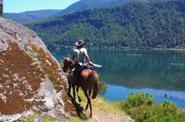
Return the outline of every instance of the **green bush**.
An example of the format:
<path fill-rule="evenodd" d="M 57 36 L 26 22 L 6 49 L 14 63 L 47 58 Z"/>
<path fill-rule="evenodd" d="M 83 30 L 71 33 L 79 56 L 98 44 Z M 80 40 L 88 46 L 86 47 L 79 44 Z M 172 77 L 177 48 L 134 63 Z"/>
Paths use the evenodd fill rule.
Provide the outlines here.
<path fill-rule="evenodd" d="M 126 106 L 129 107 L 138 107 L 142 105 L 152 105 L 154 103 L 154 99 L 153 96 L 147 93 L 134 93 L 133 95 L 133 93 L 129 95 L 127 99 L 128 99 L 126 103 Z"/>
<path fill-rule="evenodd" d="M 143 112 L 143 116 L 142 120 L 144 121 L 151 122 L 184 122 L 185 120 L 185 115 L 179 111 L 178 110 L 178 109 L 175 104 L 168 102 L 163 102 L 165 103 L 161 103 L 161 104 L 150 107 L 147 111 Z"/>
<path fill-rule="evenodd" d="M 134 122 L 185 122 L 185 115 L 181 110 L 180 112 L 176 105 L 170 102 L 164 102 L 160 104 L 154 105 L 154 99 L 152 95 L 145 93 L 134 93 L 136 94 L 131 94 L 128 96 L 128 100 L 122 104 L 122 109 L 131 117 L 136 121 Z"/>

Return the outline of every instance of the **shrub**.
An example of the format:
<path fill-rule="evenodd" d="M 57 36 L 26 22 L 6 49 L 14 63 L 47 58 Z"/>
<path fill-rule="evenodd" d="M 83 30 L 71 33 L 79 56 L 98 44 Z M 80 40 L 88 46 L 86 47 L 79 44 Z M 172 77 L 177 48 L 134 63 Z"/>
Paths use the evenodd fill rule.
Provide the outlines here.
<path fill-rule="evenodd" d="M 156 122 L 184 122 L 185 120 L 185 115 L 182 114 L 184 113 L 179 112 L 175 104 L 168 102 L 163 102 L 165 103 L 161 103 L 161 104 L 150 107 L 148 110 L 143 113 L 143 118 L 141 119 L 145 121 Z"/>
<path fill-rule="evenodd" d="M 147 93 L 133 93 L 135 94 L 131 93 L 128 97 L 127 99 L 128 99 L 126 103 L 126 106 L 129 107 L 138 107 L 142 105 L 152 105 L 154 103 L 154 99 L 153 96 Z"/>
<path fill-rule="evenodd" d="M 179 111 L 176 105 L 170 102 L 164 102 L 160 104 L 156 105 L 152 104 L 154 103 L 154 99 L 152 95 L 145 93 L 134 93 L 136 94 L 131 94 L 128 96 L 128 100 L 122 104 L 122 109 L 131 117 L 136 121 L 134 122 L 184 122 L 185 120 L 185 114 L 181 111 Z"/>

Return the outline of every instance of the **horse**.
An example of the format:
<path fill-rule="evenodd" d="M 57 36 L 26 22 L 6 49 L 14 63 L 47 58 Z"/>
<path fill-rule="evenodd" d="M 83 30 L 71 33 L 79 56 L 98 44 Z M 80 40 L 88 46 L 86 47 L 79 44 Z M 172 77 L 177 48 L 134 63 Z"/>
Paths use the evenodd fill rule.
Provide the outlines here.
<path fill-rule="evenodd" d="M 75 100 L 75 86 L 77 86 L 77 96 L 78 94 L 78 90 L 80 86 L 87 100 L 87 103 L 85 107 L 85 111 L 89 110 L 88 109 L 89 106 L 90 108 L 90 117 L 92 117 L 92 111 L 91 98 L 94 99 L 95 99 L 98 93 L 98 75 L 96 71 L 95 70 L 85 69 L 79 74 L 81 75 L 74 74 L 76 73 L 70 74 L 74 71 L 71 71 L 73 70 L 75 66 L 75 62 L 73 61 L 69 58 L 64 58 L 64 62 L 63 71 L 66 72 L 67 70 L 71 70 L 69 72 L 70 72 L 68 76 L 69 87 L 68 96 L 70 93 L 71 85 L 73 88 L 73 95 Z M 79 96 L 78 97 L 79 99 Z"/>

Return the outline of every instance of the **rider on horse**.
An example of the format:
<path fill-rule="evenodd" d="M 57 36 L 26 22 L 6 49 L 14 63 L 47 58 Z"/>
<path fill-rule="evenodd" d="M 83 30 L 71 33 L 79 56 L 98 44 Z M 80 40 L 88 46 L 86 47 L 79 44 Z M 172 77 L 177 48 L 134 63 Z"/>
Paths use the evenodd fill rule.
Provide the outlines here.
<path fill-rule="evenodd" d="M 70 93 L 71 88 L 73 88 L 73 96 L 75 101 L 75 92 L 77 92 L 78 98 L 80 102 L 81 100 L 78 94 L 79 87 L 81 87 L 82 90 L 87 99 L 87 103 L 85 108 L 85 112 L 90 106 L 90 117 L 92 117 L 92 111 L 91 98 L 94 99 L 95 99 L 98 93 L 98 74 L 94 69 L 97 64 L 92 63 L 88 55 L 86 48 L 84 47 L 85 43 L 83 40 L 80 40 L 75 43 L 76 48 L 73 50 L 73 54 L 71 58 L 64 58 L 64 62 L 63 71 L 65 72 L 69 70 L 71 71 L 67 77 L 68 77 L 69 86 L 68 95 L 71 96 Z"/>
<path fill-rule="evenodd" d="M 75 47 L 76 47 L 73 51 L 72 60 L 75 61 L 75 68 L 74 73 L 75 73 L 79 76 L 81 72 L 85 69 L 89 69 L 93 70 L 94 69 L 93 64 L 90 59 L 87 52 L 87 49 L 84 47 L 85 43 L 83 40 L 79 40 L 75 43 Z"/>

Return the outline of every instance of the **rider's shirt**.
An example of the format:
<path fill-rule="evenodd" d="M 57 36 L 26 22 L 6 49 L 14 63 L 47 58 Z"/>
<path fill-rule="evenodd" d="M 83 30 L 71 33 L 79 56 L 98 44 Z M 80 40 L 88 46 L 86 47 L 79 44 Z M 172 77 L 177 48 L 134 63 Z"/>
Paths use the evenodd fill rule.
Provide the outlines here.
<path fill-rule="evenodd" d="M 87 55 L 87 49 L 83 47 L 79 49 L 77 49 L 77 48 L 73 50 L 74 56 L 74 61 L 78 62 L 81 66 L 84 65 L 85 65 L 86 61 L 85 59 L 85 55 Z"/>

